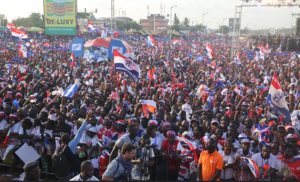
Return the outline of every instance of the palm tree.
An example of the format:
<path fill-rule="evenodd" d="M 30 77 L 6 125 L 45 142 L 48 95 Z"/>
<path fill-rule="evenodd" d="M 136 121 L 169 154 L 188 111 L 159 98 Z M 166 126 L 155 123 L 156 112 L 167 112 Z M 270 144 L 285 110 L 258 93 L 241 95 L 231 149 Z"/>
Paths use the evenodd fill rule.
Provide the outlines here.
<path fill-rule="evenodd" d="M 186 17 L 185 16 L 183 23 L 184 26 L 189 27 L 190 20 Z"/>

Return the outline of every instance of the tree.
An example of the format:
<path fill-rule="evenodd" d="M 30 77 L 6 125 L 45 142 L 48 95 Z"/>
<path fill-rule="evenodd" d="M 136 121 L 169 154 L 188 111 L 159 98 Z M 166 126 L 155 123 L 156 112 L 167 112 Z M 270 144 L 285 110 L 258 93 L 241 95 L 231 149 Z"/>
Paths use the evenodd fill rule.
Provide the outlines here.
<path fill-rule="evenodd" d="M 172 29 L 176 29 L 174 30 L 179 31 L 180 27 L 180 21 L 178 17 L 177 17 L 175 13 L 174 21 L 173 24 Z"/>
<path fill-rule="evenodd" d="M 229 33 L 229 27 L 227 26 L 223 26 L 219 26 L 219 30 L 218 28 L 217 33 L 222 33 L 222 27 L 223 27 L 223 33 L 225 34 Z"/>
<path fill-rule="evenodd" d="M 79 12 L 78 11 L 77 16 L 78 20 L 92 21 L 96 20 L 95 15 L 94 17 L 93 13 Z"/>
<path fill-rule="evenodd" d="M 17 27 L 21 26 L 28 27 L 35 27 L 44 28 L 44 23 L 42 15 L 39 13 L 32 13 L 28 16 L 30 17 L 24 18 L 20 18 L 20 17 L 16 19 L 12 20 L 12 21 L 15 25 Z"/>
<path fill-rule="evenodd" d="M 185 27 L 189 27 L 190 20 L 186 17 L 185 16 L 183 23 L 183 24 Z"/>
<path fill-rule="evenodd" d="M 142 26 L 135 21 L 132 21 L 125 23 L 122 21 L 117 21 L 116 26 L 117 24 L 117 29 L 121 30 L 122 31 L 128 30 L 127 31 L 131 29 L 140 30 L 142 29 Z"/>

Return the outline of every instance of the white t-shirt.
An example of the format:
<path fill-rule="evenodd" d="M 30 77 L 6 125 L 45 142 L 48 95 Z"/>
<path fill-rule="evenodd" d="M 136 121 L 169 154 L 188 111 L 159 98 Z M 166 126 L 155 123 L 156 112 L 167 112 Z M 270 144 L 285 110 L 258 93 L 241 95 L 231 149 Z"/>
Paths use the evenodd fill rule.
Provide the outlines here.
<path fill-rule="evenodd" d="M 156 142 L 157 147 L 154 149 L 161 150 L 162 142 L 161 138 L 158 136 L 157 135 L 156 139 L 157 137 Z M 155 138 L 151 138 L 150 136 L 150 141 L 151 141 L 150 145 L 154 144 L 155 142 Z"/>
<path fill-rule="evenodd" d="M 158 135 L 161 139 L 163 143 L 166 139 L 167 139 L 164 135 L 163 133 L 159 133 Z"/>
<path fill-rule="evenodd" d="M 233 178 L 233 174 L 234 172 L 233 168 L 225 168 L 227 169 L 223 169 L 220 176 L 221 179 L 231 179 Z M 218 152 L 222 155 L 224 163 L 230 164 L 228 162 L 228 161 L 232 163 L 231 164 L 233 163 L 234 159 L 234 154 L 232 151 L 230 155 L 225 155 L 225 152 L 224 151 L 220 151 Z"/>
<path fill-rule="evenodd" d="M 80 176 L 80 174 L 76 176 L 69 181 L 83 181 Z M 98 179 L 94 176 L 92 176 L 92 177 L 86 180 L 87 181 L 99 181 L 99 179 Z"/>
<path fill-rule="evenodd" d="M 5 129 L 7 125 L 7 121 L 3 119 L 4 120 L 0 121 L 0 130 L 4 130 Z"/>
<path fill-rule="evenodd" d="M 19 133 L 19 131 L 21 127 L 21 122 L 19 122 L 15 124 L 14 125 L 11 130 L 11 133 Z M 20 141 L 18 138 L 14 137 L 9 137 L 9 142 L 7 142 L 11 145 L 18 145 Z"/>
<path fill-rule="evenodd" d="M 262 158 L 262 154 L 260 153 L 256 153 L 258 154 L 255 154 L 250 158 L 255 161 L 258 167 L 264 169 L 264 165 L 269 165 L 269 167 L 268 172 L 270 169 L 271 168 L 276 169 L 277 160 L 279 160 L 271 154 L 270 155 L 269 159 L 264 159 Z M 271 179 L 270 177 L 266 179 L 260 179 L 258 180 L 266 181 L 270 181 Z"/>

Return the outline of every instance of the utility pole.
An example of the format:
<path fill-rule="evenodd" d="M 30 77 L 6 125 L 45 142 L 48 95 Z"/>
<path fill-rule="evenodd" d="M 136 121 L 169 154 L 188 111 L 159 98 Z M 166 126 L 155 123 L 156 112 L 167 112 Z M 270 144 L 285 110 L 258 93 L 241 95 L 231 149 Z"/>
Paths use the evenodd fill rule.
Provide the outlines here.
<path fill-rule="evenodd" d="M 171 30 L 172 22 L 172 8 L 177 7 L 177 5 L 173 6 L 170 8 L 170 30 Z M 170 39 L 171 37 L 172 32 L 170 31 Z"/>
<path fill-rule="evenodd" d="M 149 5 L 147 5 L 147 17 L 149 17 Z"/>
<path fill-rule="evenodd" d="M 204 13 L 202 17 L 202 31 L 204 31 L 204 15 L 208 14 L 209 13 Z"/>

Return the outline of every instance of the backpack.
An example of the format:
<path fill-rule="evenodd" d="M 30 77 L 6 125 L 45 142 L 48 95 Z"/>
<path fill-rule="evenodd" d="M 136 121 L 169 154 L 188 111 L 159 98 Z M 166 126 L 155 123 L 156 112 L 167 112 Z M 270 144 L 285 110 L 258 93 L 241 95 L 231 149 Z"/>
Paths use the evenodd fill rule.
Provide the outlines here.
<path fill-rule="evenodd" d="M 53 154 L 52 159 L 53 169 L 54 169 L 57 176 L 58 177 L 63 177 L 67 176 L 72 172 L 71 167 L 71 166 L 68 161 L 64 152 L 67 146 L 66 144 L 62 151 L 56 152 L 57 153 Z"/>

